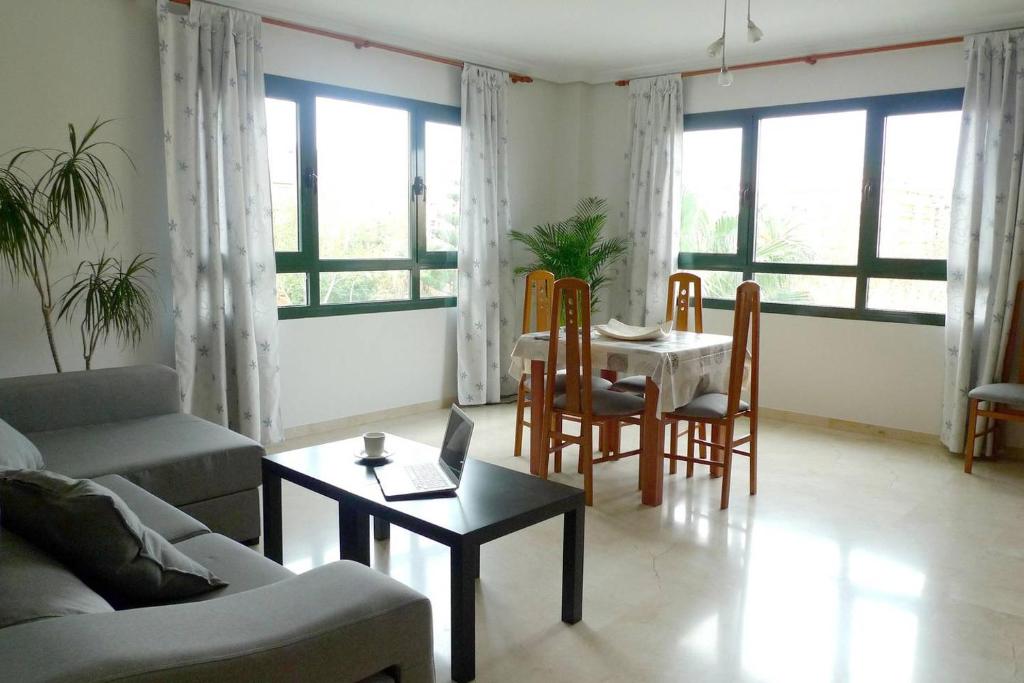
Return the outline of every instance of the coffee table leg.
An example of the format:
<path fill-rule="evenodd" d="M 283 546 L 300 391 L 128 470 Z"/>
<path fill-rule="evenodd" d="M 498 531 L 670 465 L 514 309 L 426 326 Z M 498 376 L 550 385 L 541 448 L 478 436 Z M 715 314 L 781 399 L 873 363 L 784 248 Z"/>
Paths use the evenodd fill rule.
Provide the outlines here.
<path fill-rule="evenodd" d="M 475 676 L 475 575 L 479 560 L 479 546 L 455 545 L 451 547 L 451 659 L 452 679 L 460 683 L 473 680 Z"/>
<path fill-rule="evenodd" d="M 353 560 L 368 566 L 370 565 L 370 521 L 367 513 L 356 510 L 339 502 L 339 527 L 340 557 L 344 560 Z"/>
<path fill-rule="evenodd" d="M 263 542 L 264 556 L 280 564 L 283 563 L 282 521 L 281 484 L 281 478 L 277 474 L 270 472 L 264 463 L 262 475 L 262 488 Z"/>
<path fill-rule="evenodd" d="M 582 618 L 583 580 L 585 506 L 580 506 L 575 510 L 564 514 L 562 596 L 562 621 L 572 624 L 579 622 Z"/>
<path fill-rule="evenodd" d="M 378 541 L 390 539 L 390 523 L 377 517 L 373 517 L 373 531 L 374 539 Z"/>

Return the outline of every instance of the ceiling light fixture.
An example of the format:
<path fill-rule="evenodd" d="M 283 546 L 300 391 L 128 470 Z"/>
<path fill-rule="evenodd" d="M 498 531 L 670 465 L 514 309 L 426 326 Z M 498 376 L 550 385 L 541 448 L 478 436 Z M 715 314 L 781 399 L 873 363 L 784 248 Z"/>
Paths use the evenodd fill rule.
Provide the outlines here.
<path fill-rule="evenodd" d="M 723 17 L 722 32 L 721 36 L 708 47 L 708 54 L 714 57 L 721 53 L 721 66 L 718 78 L 719 85 L 725 87 L 730 86 L 733 82 L 733 75 L 728 69 L 726 62 L 726 34 L 727 14 L 728 0 L 723 0 Z"/>
<path fill-rule="evenodd" d="M 752 20 L 750 14 L 751 0 L 748 0 L 747 17 L 747 38 L 749 43 L 757 43 L 764 37 L 764 33 Z"/>

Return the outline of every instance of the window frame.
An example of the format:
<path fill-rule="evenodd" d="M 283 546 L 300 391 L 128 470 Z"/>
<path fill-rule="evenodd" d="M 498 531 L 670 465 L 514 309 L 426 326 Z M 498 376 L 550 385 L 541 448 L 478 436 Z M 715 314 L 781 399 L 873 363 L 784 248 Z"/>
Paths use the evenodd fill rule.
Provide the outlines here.
<path fill-rule="evenodd" d="M 731 254 L 679 252 L 678 268 L 740 272 L 744 280 L 752 279 L 755 273 L 773 274 L 849 276 L 856 278 L 856 296 L 853 308 L 832 307 L 765 302 L 761 304 L 763 312 L 835 318 L 931 325 L 944 325 L 945 314 L 895 311 L 867 308 L 868 279 L 877 278 L 946 281 L 946 260 L 885 258 L 877 254 L 880 225 L 881 179 L 884 156 L 884 129 L 886 116 L 961 110 L 964 89 L 954 89 L 762 107 L 684 115 L 684 131 L 741 128 L 743 132 L 739 208 L 737 224 L 737 251 Z M 866 121 L 857 264 L 851 265 L 768 263 L 756 261 L 754 257 L 757 153 L 760 120 L 768 117 L 845 112 L 851 110 L 866 110 Z M 704 305 L 710 308 L 733 309 L 734 301 L 722 299 L 706 299 Z"/>
<path fill-rule="evenodd" d="M 457 296 L 420 298 L 420 270 L 457 269 L 457 251 L 427 251 L 426 246 L 426 193 L 413 193 L 414 180 L 425 175 L 425 133 L 427 121 L 461 125 L 461 109 L 457 107 L 269 74 L 265 78 L 265 94 L 267 98 L 293 101 L 296 105 L 297 129 L 296 173 L 298 194 L 298 252 L 274 252 L 278 274 L 298 273 L 307 275 L 307 304 L 302 306 L 281 306 L 277 307 L 279 319 L 289 319 L 455 307 Z M 403 258 L 320 259 L 319 249 L 316 126 L 316 97 L 328 97 L 366 104 L 402 109 L 408 112 L 410 129 L 409 178 L 409 257 Z M 409 299 L 338 304 L 320 303 L 319 277 L 322 273 L 372 271 L 385 270 L 410 271 Z"/>

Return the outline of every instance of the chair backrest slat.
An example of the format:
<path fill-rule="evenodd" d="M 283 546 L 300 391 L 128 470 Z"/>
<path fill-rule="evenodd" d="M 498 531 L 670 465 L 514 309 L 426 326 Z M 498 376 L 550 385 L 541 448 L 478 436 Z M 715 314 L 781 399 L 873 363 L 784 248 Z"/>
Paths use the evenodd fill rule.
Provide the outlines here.
<path fill-rule="evenodd" d="M 741 396 L 746 359 L 749 351 L 751 364 L 750 387 L 750 402 L 752 410 L 756 410 L 758 397 L 760 288 L 755 281 L 745 281 L 737 288 L 730 367 L 727 408 L 730 415 L 737 412 Z"/>
<path fill-rule="evenodd" d="M 550 316 L 552 292 L 555 280 L 554 274 L 548 271 L 537 270 L 531 272 L 526 276 L 522 333 L 546 331 L 550 329 Z"/>
<path fill-rule="evenodd" d="M 668 280 L 668 292 L 665 319 L 673 321 L 675 330 L 682 331 L 703 332 L 702 315 L 702 290 L 700 277 L 692 273 L 684 272 L 679 272 L 671 275 Z M 689 322 L 691 308 L 694 314 L 694 321 L 692 329 Z"/>
<path fill-rule="evenodd" d="M 565 410 L 579 414 L 589 414 L 591 407 L 591 384 L 589 377 L 591 373 L 590 310 L 590 293 L 588 283 L 578 278 L 564 278 L 554 282 L 550 320 L 550 337 L 546 375 L 545 400 L 546 410 L 550 410 L 553 400 L 558 357 L 560 319 L 564 318 L 565 332 Z"/>

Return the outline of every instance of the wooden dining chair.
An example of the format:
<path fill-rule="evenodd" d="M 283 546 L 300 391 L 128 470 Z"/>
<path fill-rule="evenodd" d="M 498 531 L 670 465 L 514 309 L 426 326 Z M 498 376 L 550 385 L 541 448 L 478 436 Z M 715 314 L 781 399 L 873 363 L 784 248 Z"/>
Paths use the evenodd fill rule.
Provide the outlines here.
<path fill-rule="evenodd" d="M 1018 346 L 1018 342 L 1022 311 L 1024 304 L 1024 279 L 1017 284 L 1016 293 L 1006 348 L 1001 373 L 1001 382 L 977 386 L 968 393 L 969 405 L 965 450 L 964 473 L 972 474 L 975 446 L 978 438 L 997 431 L 1000 421 L 1024 422 L 1024 347 Z M 981 432 L 977 431 L 978 417 L 992 421 Z M 979 407 L 982 402 L 987 404 L 986 410 Z M 1013 374 L 1014 365 L 1018 366 L 1016 375 Z"/>
<path fill-rule="evenodd" d="M 671 275 L 668 279 L 665 320 L 673 320 L 673 328 L 677 331 L 703 332 L 702 297 L 702 287 L 701 278 L 695 274 L 687 272 L 678 272 Z M 614 383 L 611 388 L 616 391 L 621 391 L 640 396 L 644 396 L 647 377 L 638 375 L 627 377 Z M 681 421 L 672 421 L 664 426 L 671 431 L 670 437 L 674 443 L 687 434 L 687 430 L 680 430 Z M 669 470 L 672 475 L 677 472 L 677 460 L 670 460 Z M 698 425 L 699 437 L 705 438 L 704 425 Z M 702 456 L 706 457 L 705 447 L 701 446 Z"/>
<path fill-rule="evenodd" d="M 593 505 L 593 464 L 640 454 L 643 447 L 631 451 L 594 458 L 592 443 L 592 426 L 601 424 L 606 428 L 623 423 L 641 425 L 645 400 L 632 395 L 594 387 L 592 381 L 590 299 L 589 285 L 577 277 L 556 280 L 553 291 L 550 328 L 552 332 L 549 344 L 544 395 L 544 415 L 555 419 L 544 419 L 544 443 L 547 449 L 541 469 L 542 476 L 546 476 L 548 457 L 554 452 L 557 464 L 563 450 L 571 443 L 579 446 L 580 468 L 583 474 L 586 505 Z M 555 383 L 560 344 L 558 330 L 560 317 L 564 319 L 565 349 L 564 391 L 558 392 Z M 564 417 L 580 422 L 580 435 L 567 434 L 562 427 Z"/>
<path fill-rule="evenodd" d="M 711 393 L 702 395 L 662 417 L 664 421 L 687 422 L 689 426 L 686 455 L 679 455 L 676 441 L 672 440 L 666 458 L 687 462 L 687 477 L 692 476 L 694 463 L 711 466 L 713 475 L 717 470 L 722 469 L 721 510 L 729 506 L 732 456 L 737 454 L 749 457 L 751 496 L 757 492 L 757 423 L 758 401 L 760 288 L 754 281 L 745 281 L 737 289 L 727 394 Z M 750 377 L 749 402 L 741 399 L 747 354 L 750 358 Z M 749 419 L 749 435 L 736 439 L 735 423 L 740 416 Z M 712 436 L 709 441 L 694 434 L 694 425 L 710 425 Z M 711 457 L 695 457 L 693 448 L 698 444 L 711 448 Z M 741 451 L 737 447 L 748 443 L 748 451 Z"/>

